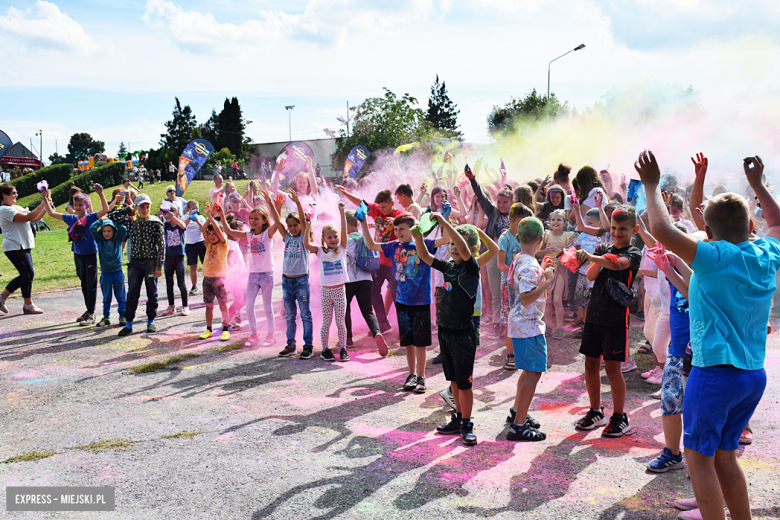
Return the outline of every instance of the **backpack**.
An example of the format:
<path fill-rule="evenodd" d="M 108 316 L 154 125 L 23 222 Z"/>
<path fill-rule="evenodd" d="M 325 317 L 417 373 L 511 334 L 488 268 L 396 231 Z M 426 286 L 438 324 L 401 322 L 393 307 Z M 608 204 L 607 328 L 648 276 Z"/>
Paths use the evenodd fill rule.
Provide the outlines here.
<path fill-rule="evenodd" d="M 355 262 L 358 268 L 364 271 L 371 271 L 378 270 L 380 266 L 380 253 L 377 251 L 369 250 L 365 243 L 364 237 L 356 238 L 355 239 L 358 243 L 357 245 Z"/>
<path fill-rule="evenodd" d="M 84 216 L 76 221 L 68 230 L 68 235 L 74 242 L 80 240 L 87 231 L 87 216 Z"/>

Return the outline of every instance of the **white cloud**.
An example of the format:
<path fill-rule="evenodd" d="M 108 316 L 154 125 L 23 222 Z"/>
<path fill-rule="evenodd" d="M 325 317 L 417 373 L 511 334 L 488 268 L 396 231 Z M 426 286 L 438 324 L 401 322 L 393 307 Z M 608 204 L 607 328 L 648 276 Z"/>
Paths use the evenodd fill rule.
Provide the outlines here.
<path fill-rule="evenodd" d="M 13 7 L 9 7 L 6 16 L 0 16 L 0 38 L 20 47 L 35 48 L 51 50 L 63 50 L 89 53 L 97 48 L 95 41 L 85 33 L 83 26 L 61 11 L 57 5 L 43 0 L 38 0 L 35 13 L 30 9 L 23 11 Z"/>

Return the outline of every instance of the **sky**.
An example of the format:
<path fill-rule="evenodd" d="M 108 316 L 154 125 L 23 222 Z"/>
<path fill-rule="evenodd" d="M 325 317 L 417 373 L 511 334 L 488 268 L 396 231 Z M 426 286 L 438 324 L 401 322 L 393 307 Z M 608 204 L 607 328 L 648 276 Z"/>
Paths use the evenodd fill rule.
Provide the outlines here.
<path fill-rule="evenodd" d="M 608 93 L 639 88 L 696 88 L 706 110 L 729 112 L 756 105 L 757 100 L 777 100 L 780 89 L 780 3 L 769 1 L 629 0 L 597 2 L 588 0 L 423 0 L 415 1 L 321 0 L 188 2 L 160 0 L 89 1 L 0 0 L 0 64 L 0 128 L 16 141 L 39 148 L 38 130 L 42 130 L 44 158 L 57 149 L 64 155 L 70 134 L 83 131 L 106 143 L 107 152 L 114 155 L 121 140 L 132 149 L 156 148 L 166 120 L 170 119 L 175 97 L 192 107 L 199 122 L 205 122 L 214 107 L 219 111 L 226 97 L 238 97 L 245 117 L 252 121 L 246 132 L 256 142 L 287 141 L 291 130 L 293 140 L 325 138 L 324 128 L 339 129 L 337 117 L 346 115 L 346 104 L 354 105 L 382 94 L 382 87 L 416 96 L 424 109 L 436 74 L 445 81 L 451 98 L 461 111 L 458 120 L 468 142 L 488 142 L 486 118 L 491 108 L 535 90 L 547 92 L 547 62 L 583 43 L 587 46 L 552 63 L 551 90 L 579 112 L 585 112 Z"/>

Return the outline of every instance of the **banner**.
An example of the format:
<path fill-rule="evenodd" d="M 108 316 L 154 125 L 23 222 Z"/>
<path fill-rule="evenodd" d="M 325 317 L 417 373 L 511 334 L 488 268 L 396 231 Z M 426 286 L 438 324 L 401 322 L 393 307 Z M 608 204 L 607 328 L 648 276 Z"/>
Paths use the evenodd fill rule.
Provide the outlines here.
<path fill-rule="evenodd" d="M 286 145 L 276 158 L 277 165 L 283 158 L 286 162 L 285 166 L 280 173 L 279 185 L 279 189 L 286 190 L 291 179 L 295 177 L 298 173 L 302 171 L 308 158 L 313 158 L 313 151 L 307 144 L 300 142 L 293 142 Z"/>
<path fill-rule="evenodd" d="M 13 144 L 10 138 L 0 129 L 0 157 L 2 157 Z"/>
<path fill-rule="evenodd" d="M 179 159 L 179 163 L 176 186 L 176 192 L 177 196 L 182 196 L 189 184 L 203 165 L 207 160 L 210 154 L 214 152 L 214 147 L 210 142 L 204 139 L 194 139 L 186 146 Z"/>
<path fill-rule="evenodd" d="M 370 155 L 368 148 L 362 145 L 357 145 L 349 153 L 345 163 L 342 181 L 349 177 L 349 178 L 356 179 L 362 167 Z"/>

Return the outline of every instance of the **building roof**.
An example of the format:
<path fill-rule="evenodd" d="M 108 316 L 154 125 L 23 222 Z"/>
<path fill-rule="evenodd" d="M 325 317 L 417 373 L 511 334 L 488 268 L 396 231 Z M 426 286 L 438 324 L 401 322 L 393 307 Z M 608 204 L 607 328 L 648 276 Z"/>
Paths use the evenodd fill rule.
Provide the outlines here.
<path fill-rule="evenodd" d="M 38 157 L 25 146 L 21 142 L 17 142 L 8 148 L 5 154 L 6 156 L 13 157 L 21 157 L 36 158 Z"/>

